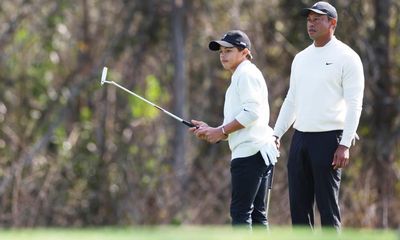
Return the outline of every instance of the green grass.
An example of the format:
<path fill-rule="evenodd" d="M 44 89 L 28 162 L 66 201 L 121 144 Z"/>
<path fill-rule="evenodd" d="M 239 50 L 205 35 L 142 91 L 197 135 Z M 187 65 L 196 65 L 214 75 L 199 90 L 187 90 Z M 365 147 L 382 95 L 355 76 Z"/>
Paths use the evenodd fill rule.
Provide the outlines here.
<path fill-rule="evenodd" d="M 332 231 L 327 230 L 323 231 L 319 230 L 312 232 L 308 229 L 274 228 L 269 232 L 264 229 L 255 229 L 251 232 L 245 229 L 233 229 L 228 226 L 211 227 L 199 226 L 169 227 L 171 226 L 145 227 L 137 227 L 115 228 L 111 227 L 101 228 L 60 228 L 11 229 L 4 229 L 0 230 L 0 239 L 3 240 L 37 240 L 70 240 L 74 239 L 85 240 L 163 240 L 222 240 L 259 240 L 263 239 L 286 240 L 318 240 L 323 239 L 356 240 L 373 240 L 377 239 L 382 240 L 399 240 L 399 234 L 395 231 L 372 230 L 360 229 L 349 229 L 345 230 L 339 235 Z"/>

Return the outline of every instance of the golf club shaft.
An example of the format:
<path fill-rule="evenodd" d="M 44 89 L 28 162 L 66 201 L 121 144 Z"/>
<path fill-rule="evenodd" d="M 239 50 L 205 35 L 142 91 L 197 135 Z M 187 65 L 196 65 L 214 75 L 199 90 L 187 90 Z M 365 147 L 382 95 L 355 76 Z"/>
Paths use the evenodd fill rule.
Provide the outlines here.
<path fill-rule="evenodd" d="M 273 181 L 274 169 L 274 165 L 273 165 L 270 171 L 268 178 L 268 190 L 271 190 L 272 188 Z"/>
<path fill-rule="evenodd" d="M 272 187 L 274 172 L 274 167 L 273 165 L 268 176 L 267 183 L 268 184 L 267 187 L 267 197 L 266 210 L 266 214 L 268 220 L 268 216 L 270 201 L 270 199 Z"/>
<path fill-rule="evenodd" d="M 102 82 L 111 84 L 127 92 L 136 97 L 149 104 L 165 113 L 171 117 L 175 119 L 189 127 L 196 127 L 195 125 L 190 122 L 180 118 L 157 105 L 144 98 L 139 95 L 138 95 L 122 86 L 118 84 L 113 81 L 109 81 L 105 80 Z"/>

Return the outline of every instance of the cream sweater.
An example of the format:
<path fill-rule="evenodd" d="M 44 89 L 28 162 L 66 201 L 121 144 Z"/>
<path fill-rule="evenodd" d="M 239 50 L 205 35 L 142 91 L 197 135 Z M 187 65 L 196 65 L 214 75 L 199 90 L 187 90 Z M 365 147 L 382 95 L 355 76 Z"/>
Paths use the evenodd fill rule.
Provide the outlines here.
<path fill-rule="evenodd" d="M 294 122 L 294 128 L 303 132 L 320 132 L 334 130 L 343 130 L 343 135 L 340 144 L 345 146 L 350 147 L 352 140 L 355 136 L 361 114 L 364 85 L 364 78 L 362 62 L 357 54 L 350 47 L 333 37 L 324 47 L 315 47 L 314 43 L 296 55 L 292 64 L 289 90 L 280 111 L 274 130 L 274 135 L 281 137 Z"/>

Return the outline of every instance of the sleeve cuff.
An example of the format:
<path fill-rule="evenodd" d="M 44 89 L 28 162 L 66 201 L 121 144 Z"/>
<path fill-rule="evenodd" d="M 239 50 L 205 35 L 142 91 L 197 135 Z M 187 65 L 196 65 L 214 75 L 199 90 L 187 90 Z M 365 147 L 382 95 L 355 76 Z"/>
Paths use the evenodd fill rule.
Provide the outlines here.
<path fill-rule="evenodd" d="M 272 135 L 278 137 L 280 139 L 281 138 L 283 134 L 280 134 L 278 131 L 274 130 Z"/>
<path fill-rule="evenodd" d="M 247 127 L 252 123 L 258 118 L 256 114 L 247 111 L 243 111 L 238 115 L 237 115 L 235 119 L 242 125 L 245 127 Z"/>
<path fill-rule="evenodd" d="M 347 147 L 350 148 L 352 140 L 353 139 L 345 139 L 343 137 L 339 144 Z"/>

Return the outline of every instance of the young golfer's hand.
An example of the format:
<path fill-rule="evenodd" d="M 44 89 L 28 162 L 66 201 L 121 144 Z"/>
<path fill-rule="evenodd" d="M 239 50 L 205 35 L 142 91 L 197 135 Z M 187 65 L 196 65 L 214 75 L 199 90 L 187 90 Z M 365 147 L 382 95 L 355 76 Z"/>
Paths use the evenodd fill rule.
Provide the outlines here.
<path fill-rule="evenodd" d="M 339 145 L 334 155 L 332 165 L 334 169 L 337 169 L 345 167 L 349 164 L 349 148 L 345 146 L 341 145 Z"/>
<path fill-rule="evenodd" d="M 221 128 L 220 127 L 216 128 L 210 127 L 205 127 L 198 131 L 202 134 L 204 134 L 205 138 L 206 141 L 213 144 L 214 143 L 220 142 L 222 140 L 226 138 L 226 137 L 223 133 Z"/>
<path fill-rule="evenodd" d="M 210 143 L 216 143 L 220 141 L 225 138 L 226 138 L 221 129 L 222 128 L 216 128 L 210 127 L 205 123 L 201 121 L 194 120 L 190 121 L 197 127 L 189 128 L 189 131 L 196 135 L 199 139 L 204 140 Z"/>
<path fill-rule="evenodd" d="M 197 127 L 195 128 L 194 129 L 201 127 L 205 127 L 209 125 L 208 124 L 202 121 L 196 120 L 191 120 L 191 124 L 192 123 Z M 192 129 L 194 128 L 190 128 Z"/>
<path fill-rule="evenodd" d="M 195 120 L 191 120 L 191 124 L 192 122 L 196 127 L 189 128 L 189 131 L 193 133 L 194 135 L 200 139 L 205 140 L 206 140 L 205 135 L 200 132 L 199 130 L 203 128 L 208 127 L 208 124 L 202 121 Z"/>

